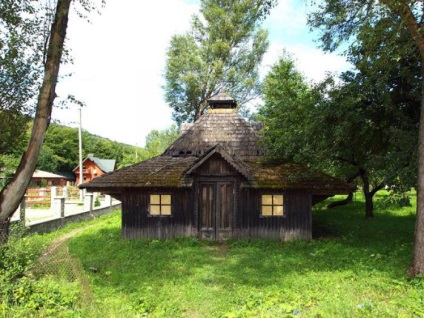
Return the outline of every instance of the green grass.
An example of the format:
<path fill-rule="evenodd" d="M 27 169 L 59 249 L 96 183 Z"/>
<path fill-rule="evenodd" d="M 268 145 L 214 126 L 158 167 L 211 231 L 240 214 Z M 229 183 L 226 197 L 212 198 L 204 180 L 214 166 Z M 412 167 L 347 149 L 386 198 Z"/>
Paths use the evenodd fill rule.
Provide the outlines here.
<path fill-rule="evenodd" d="M 179 239 L 166 241 L 146 240 L 121 240 L 120 214 L 116 213 L 84 224 L 92 225 L 66 242 L 70 252 L 82 265 L 82 271 L 88 278 L 92 301 L 78 304 L 73 310 L 74 316 L 91 317 L 288 317 L 424 317 L 424 282 L 422 278 L 408 279 L 407 271 L 412 259 L 415 206 L 402 208 L 383 204 L 384 193 L 376 198 L 376 217 L 368 221 L 364 217 L 362 198 L 358 194 L 349 206 L 327 210 L 321 205 L 313 211 L 314 240 L 307 242 L 298 241 L 286 243 L 266 240 L 251 241 L 247 240 L 233 241 L 222 244 L 191 239 Z"/>

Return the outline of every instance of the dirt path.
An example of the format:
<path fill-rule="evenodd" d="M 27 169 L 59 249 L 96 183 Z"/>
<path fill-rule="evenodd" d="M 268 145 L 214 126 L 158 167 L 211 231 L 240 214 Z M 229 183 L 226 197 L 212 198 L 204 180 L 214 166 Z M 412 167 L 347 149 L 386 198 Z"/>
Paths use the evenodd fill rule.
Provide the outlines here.
<path fill-rule="evenodd" d="M 79 258 L 72 256 L 66 243 L 70 239 L 74 237 L 78 234 L 87 230 L 95 225 L 86 225 L 63 235 L 53 240 L 52 242 L 41 256 L 36 261 L 30 271 L 33 274 L 39 277 L 48 276 L 50 275 L 73 282 L 78 280 L 80 292 L 80 298 L 82 302 L 91 303 L 94 299 L 89 280 L 79 259 Z"/>
<path fill-rule="evenodd" d="M 47 258 L 53 253 L 67 241 L 79 233 L 92 227 L 94 225 L 88 225 L 81 228 L 75 229 L 70 232 L 59 237 L 53 240 L 53 241 L 46 250 L 40 257 L 36 262 L 41 262 L 44 260 L 43 259 Z"/>

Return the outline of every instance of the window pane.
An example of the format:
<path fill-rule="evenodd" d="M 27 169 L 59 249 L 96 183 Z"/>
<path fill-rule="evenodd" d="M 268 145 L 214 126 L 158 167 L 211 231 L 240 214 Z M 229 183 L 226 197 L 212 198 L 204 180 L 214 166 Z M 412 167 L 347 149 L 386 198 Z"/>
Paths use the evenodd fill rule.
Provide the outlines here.
<path fill-rule="evenodd" d="M 163 204 L 170 205 L 171 203 L 171 195 L 161 195 L 161 204 Z"/>
<path fill-rule="evenodd" d="M 283 195 L 274 195 L 273 198 L 273 204 L 276 205 L 283 205 Z"/>
<path fill-rule="evenodd" d="M 262 215 L 267 216 L 271 216 L 272 214 L 272 206 L 262 206 Z"/>
<path fill-rule="evenodd" d="M 160 205 L 150 205 L 150 214 L 153 215 L 160 215 Z"/>
<path fill-rule="evenodd" d="M 162 215 L 171 215 L 171 206 L 169 205 L 162 205 Z"/>
<path fill-rule="evenodd" d="M 278 216 L 282 216 L 283 214 L 283 206 L 274 206 L 273 209 L 274 215 Z"/>
<path fill-rule="evenodd" d="M 150 204 L 158 204 L 156 205 L 160 204 L 160 195 L 150 195 Z"/>
<path fill-rule="evenodd" d="M 262 195 L 262 205 L 272 205 L 272 195 Z"/>

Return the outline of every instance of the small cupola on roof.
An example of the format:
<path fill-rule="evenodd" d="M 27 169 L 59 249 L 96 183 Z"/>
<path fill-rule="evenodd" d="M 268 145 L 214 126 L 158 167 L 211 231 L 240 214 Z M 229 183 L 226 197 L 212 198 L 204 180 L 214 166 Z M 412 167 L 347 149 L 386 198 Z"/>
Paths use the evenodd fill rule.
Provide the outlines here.
<path fill-rule="evenodd" d="M 219 93 L 208 99 L 207 101 L 209 105 L 212 109 L 232 109 L 236 108 L 237 104 L 235 100 L 229 96 L 224 92 L 224 89 L 221 89 Z"/>

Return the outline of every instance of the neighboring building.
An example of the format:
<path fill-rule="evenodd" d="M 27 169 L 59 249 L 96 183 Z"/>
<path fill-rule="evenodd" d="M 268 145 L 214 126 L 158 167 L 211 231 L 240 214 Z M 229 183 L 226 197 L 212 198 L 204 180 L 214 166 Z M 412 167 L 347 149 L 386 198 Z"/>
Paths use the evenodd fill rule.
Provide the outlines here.
<path fill-rule="evenodd" d="M 35 171 L 30 182 L 29 188 L 30 187 L 34 187 L 55 186 L 65 186 L 68 184 L 67 183 L 75 181 L 75 178 L 68 176 L 56 174 L 53 173 L 40 170 L 35 170 Z"/>
<path fill-rule="evenodd" d="M 259 125 L 245 121 L 236 111 L 236 102 L 222 92 L 208 100 L 211 109 L 191 125 L 186 125 L 181 135 L 162 155 L 99 177 L 81 186 L 87 190 L 106 193 L 122 201 L 122 234 L 124 238 L 141 238 L 164 239 L 186 236 L 193 236 L 201 239 L 222 240 L 233 238 L 268 238 L 284 240 L 304 239 L 309 240 L 312 236 L 312 205 L 336 194 L 346 194 L 354 190 L 353 186 L 332 177 L 312 171 L 303 166 L 290 163 L 271 164 L 263 161 L 264 149 L 260 147 L 258 133 Z"/>
<path fill-rule="evenodd" d="M 107 173 L 114 171 L 116 168 L 116 160 L 110 159 L 103 159 L 95 157 L 93 154 L 89 154 L 88 157 L 83 160 L 83 183 L 89 182 L 95 178 Z M 80 170 L 78 165 L 73 171 L 76 176 L 76 184 L 80 184 Z"/>

